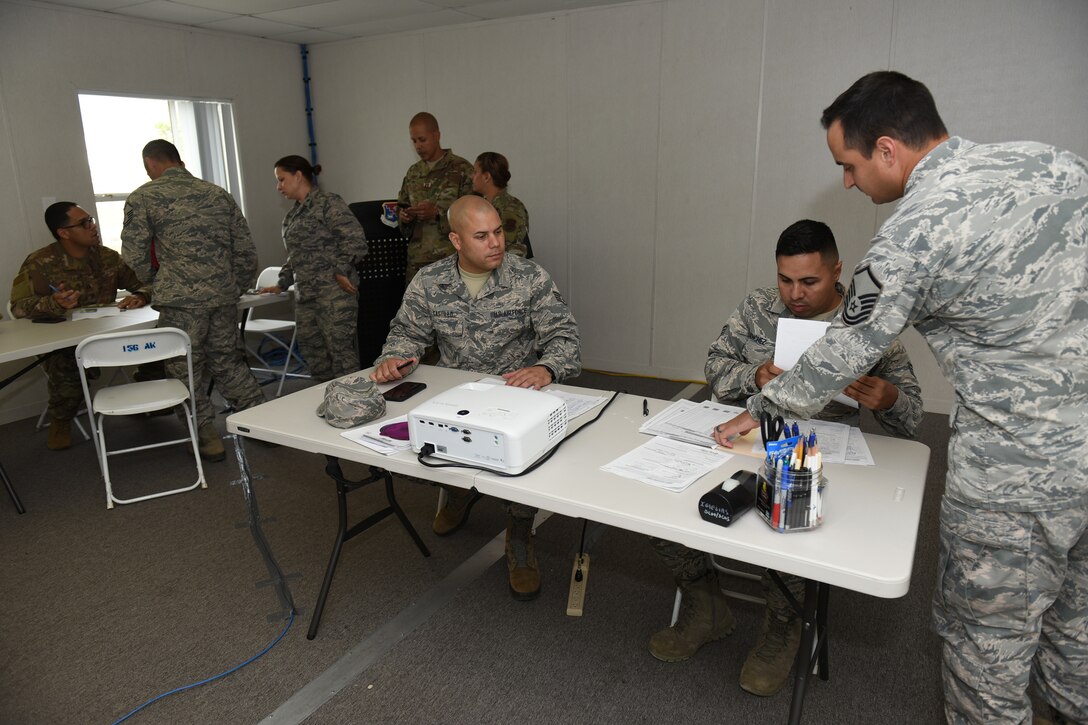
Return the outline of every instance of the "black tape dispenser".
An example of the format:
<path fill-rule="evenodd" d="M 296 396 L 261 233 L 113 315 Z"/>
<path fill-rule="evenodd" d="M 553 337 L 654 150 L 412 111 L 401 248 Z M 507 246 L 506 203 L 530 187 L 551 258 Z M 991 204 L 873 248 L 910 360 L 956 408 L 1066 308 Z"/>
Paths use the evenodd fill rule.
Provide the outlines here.
<path fill-rule="evenodd" d="M 715 487 L 702 496 L 699 502 L 699 513 L 704 520 L 723 526 L 728 526 L 750 508 L 755 503 L 757 478 L 755 473 L 743 469 L 737 471 L 728 479 Z"/>

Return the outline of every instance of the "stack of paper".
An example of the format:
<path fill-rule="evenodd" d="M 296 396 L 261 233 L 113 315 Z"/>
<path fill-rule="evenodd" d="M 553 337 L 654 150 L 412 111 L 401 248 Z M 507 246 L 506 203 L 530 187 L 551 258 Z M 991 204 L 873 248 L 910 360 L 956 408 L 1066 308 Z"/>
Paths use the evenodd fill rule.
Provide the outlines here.
<path fill-rule="evenodd" d="M 602 470 L 676 492 L 683 491 L 702 476 L 719 467 L 732 456 L 718 452 L 709 448 L 662 437 L 655 437 L 637 448 L 601 467 Z"/>
<path fill-rule="evenodd" d="M 391 424 L 407 422 L 407 415 L 386 419 L 361 427 L 341 432 L 342 437 L 364 446 L 383 455 L 390 455 L 409 450 L 411 446 L 410 441 L 391 438 L 380 433 L 381 428 Z"/>

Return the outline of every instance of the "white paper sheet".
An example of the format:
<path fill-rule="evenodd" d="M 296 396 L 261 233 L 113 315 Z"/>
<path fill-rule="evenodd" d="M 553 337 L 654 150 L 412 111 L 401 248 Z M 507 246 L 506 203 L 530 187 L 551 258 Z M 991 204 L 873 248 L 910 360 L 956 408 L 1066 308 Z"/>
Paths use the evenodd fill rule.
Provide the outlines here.
<path fill-rule="evenodd" d="M 795 365 L 803 353 L 814 343 L 822 337 L 830 323 L 825 321 L 810 320 L 795 318 L 780 318 L 778 322 L 775 347 L 774 365 L 784 370 L 789 370 Z M 856 401 L 840 393 L 833 398 L 836 401 L 856 409 L 860 406 Z"/>
<path fill-rule="evenodd" d="M 73 320 L 102 318 L 120 315 L 121 309 L 115 306 L 103 306 L 101 307 L 87 307 L 77 308 L 73 310 L 71 318 Z"/>
<path fill-rule="evenodd" d="M 380 429 L 387 425 L 403 422 L 407 423 L 407 414 L 396 418 L 384 419 L 374 423 L 344 431 L 340 435 L 344 438 L 378 452 L 383 455 L 392 455 L 399 452 L 410 450 L 411 446 L 410 441 L 391 438 L 380 433 Z"/>
<path fill-rule="evenodd" d="M 711 449 L 658 436 L 651 439 L 637 448 L 602 466 L 601 470 L 627 478 L 638 480 L 670 491 L 679 492 L 684 490 L 704 475 L 714 470 L 734 456 Z"/>

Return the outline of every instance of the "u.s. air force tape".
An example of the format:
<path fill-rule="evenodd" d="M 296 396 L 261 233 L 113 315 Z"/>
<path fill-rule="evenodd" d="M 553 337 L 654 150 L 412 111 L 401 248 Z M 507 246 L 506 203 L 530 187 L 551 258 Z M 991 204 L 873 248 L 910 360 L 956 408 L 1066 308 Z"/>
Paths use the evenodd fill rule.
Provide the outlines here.
<path fill-rule="evenodd" d="M 856 325 L 868 320 L 874 308 L 882 290 L 882 286 L 873 275 L 868 264 L 855 270 L 847 295 L 847 300 L 842 313 L 843 322 L 848 325 Z"/>

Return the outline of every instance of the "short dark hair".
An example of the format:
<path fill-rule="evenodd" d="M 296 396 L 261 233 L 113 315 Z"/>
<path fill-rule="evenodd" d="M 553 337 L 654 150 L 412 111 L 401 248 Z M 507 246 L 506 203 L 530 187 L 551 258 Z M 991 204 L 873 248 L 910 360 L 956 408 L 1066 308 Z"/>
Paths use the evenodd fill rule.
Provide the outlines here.
<path fill-rule="evenodd" d="M 181 160 L 179 152 L 174 144 L 164 139 L 156 139 L 147 143 L 143 148 L 141 157 L 180 164 Z"/>
<path fill-rule="evenodd" d="M 803 219 L 792 224 L 781 233 L 776 246 L 776 258 L 780 256 L 792 256 L 819 252 L 826 263 L 833 264 L 839 260 L 839 255 L 835 239 L 831 230 L 825 223 L 807 219 Z"/>
<path fill-rule="evenodd" d="M 502 154 L 490 151 L 482 153 L 477 157 L 476 161 L 480 166 L 482 172 L 490 174 L 492 178 L 492 182 L 500 189 L 506 189 L 511 176 L 507 159 Z"/>
<path fill-rule="evenodd" d="M 428 131 L 433 132 L 439 131 L 439 127 L 438 122 L 435 116 L 428 112 L 419 112 L 414 115 L 411 120 L 409 126 L 424 125 Z"/>
<path fill-rule="evenodd" d="M 293 174 L 300 171 L 309 183 L 314 184 L 316 175 L 320 174 L 322 167 L 319 163 L 313 167 L 308 160 L 301 156 L 297 155 L 289 155 L 280 159 L 274 164 L 274 168 L 281 168 L 288 173 Z"/>
<path fill-rule="evenodd" d="M 54 239 L 59 240 L 58 229 L 68 224 L 69 218 L 68 213 L 70 209 L 79 206 L 75 202 L 67 201 L 60 201 L 52 204 L 45 210 L 44 215 L 45 222 Z"/>
<path fill-rule="evenodd" d="M 896 139 L 912 149 L 921 149 L 929 142 L 946 136 L 948 132 L 938 112 L 932 95 L 924 84 L 896 71 L 878 71 L 864 75 L 822 112 L 821 125 L 827 130 L 837 120 L 842 125 L 845 147 L 859 151 L 866 159 L 870 158 L 878 137 L 886 136 Z"/>

